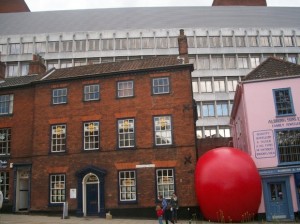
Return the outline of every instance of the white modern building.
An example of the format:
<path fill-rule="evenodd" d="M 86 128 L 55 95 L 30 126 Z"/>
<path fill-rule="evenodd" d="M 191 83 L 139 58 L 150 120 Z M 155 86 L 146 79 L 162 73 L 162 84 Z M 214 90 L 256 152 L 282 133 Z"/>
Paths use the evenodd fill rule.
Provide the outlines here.
<path fill-rule="evenodd" d="M 5 13 L 0 14 L 0 41 L 1 61 L 6 62 L 6 78 L 27 75 L 29 64 L 33 54 L 38 54 L 44 58 L 47 69 L 77 66 L 93 63 L 101 63 L 150 57 L 164 55 L 178 55 L 177 37 L 179 33 L 179 29 L 183 29 L 188 38 L 190 63 L 194 63 L 195 70 L 192 74 L 194 98 L 197 104 L 198 119 L 196 124 L 198 138 L 212 137 L 216 136 L 225 137 L 230 137 L 230 129 L 229 124 L 235 89 L 238 82 L 244 76 L 257 66 L 267 57 L 272 56 L 284 59 L 294 63 L 298 63 L 300 48 L 300 8 L 293 8 L 246 6 L 220 6 L 216 7 L 178 7 L 103 9 L 40 12 Z"/>

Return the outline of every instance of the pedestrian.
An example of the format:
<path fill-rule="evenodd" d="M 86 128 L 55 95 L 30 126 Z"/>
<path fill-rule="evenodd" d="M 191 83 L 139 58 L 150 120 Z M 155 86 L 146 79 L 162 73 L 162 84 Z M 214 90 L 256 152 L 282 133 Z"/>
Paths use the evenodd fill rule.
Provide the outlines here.
<path fill-rule="evenodd" d="M 175 195 L 175 191 L 172 195 L 170 202 L 171 206 L 172 221 L 174 221 L 174 223 L 177 223 L 177 219 L 178 207 L 179 209 L 178 204 L 178 198 L 176 194 Z"/>
<path fill-rule="evenodd" d="M 162 222 L 163 219 L 163 216 L 164 212 L 160 205 L 157 205 L 156 208 L 156 212 L 158 219 L 159 224 L 163 224 L 163 220 Z"/>
<path fill-rule="evenodd" d="M 161 206 L 164 212 L 164 215 L 165 223 L 168 224 L 168 221 L 172 222 L 173 223 L 174 223 L 172 219 L 171 221 L 171 211 L 170 209 L 171 207 L 167 200 L 161 195 L 159 195 L 158 199 L 161 203 Z"/>

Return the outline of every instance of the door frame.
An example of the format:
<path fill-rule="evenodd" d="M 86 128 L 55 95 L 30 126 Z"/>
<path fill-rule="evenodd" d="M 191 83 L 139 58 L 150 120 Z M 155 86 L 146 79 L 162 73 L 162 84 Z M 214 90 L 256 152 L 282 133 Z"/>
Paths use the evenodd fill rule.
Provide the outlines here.
<path fill-rule="evenodd" d="M 30 206 L 31 202 L 30 197 L 31 199 L 31 172 L 32 172 L 31 168 L 31 164 L 14 164 L 14 192 L 13 211 L 16 212 L 26 212 L 30 210 Z M 23 210 L 21 211 L 19 207 L 20 205 L 19 200 L 20 202 L 20 192 L 19 194 L 20 188 L 20 179 L 28 179 L 28 195 L 27 206 L 27 210 Z M 28 176 L 25 176 L 23 175 L 27 175 Z M 23 176 L 22 176 L 21 176 L 22 173 Z"/>
<path fill-rule="evenodd" d="M 87 185 L 93 184 L 97 185 L 97 213 L 101 212 L 100 211 L 100 190 L 99 186 L 100 182 L 98 176 L 93 173 L 89 173 L 83 178 L 82 185 L 83 202 L 83 212 L 84 216 L 86 216 L 88 215 L 87 206 L 88 206 L 87 199 L 87 193 L 88 195 L 87 189 Z M 92 176 L 96 176 L 97 180 L 97 181 L 90 183 L 88 183 L 88 179 Z"/>
<path fill-rule="evenodd" d="M 77 197 L 77 208 L 76 215 L 79 216 L 87 216 L 86 209 L 86 183 L 88 178 L 91 174 L 95 175 L 98 179 L 98 200 L 99 198 L 98 203 L 99 204 L 98 211 L 98 216 L 103 217 L 105 217 L 106 213 L 105 208 L 105 187 L 104 189 L 105 184 L 105 180 L 106 170 L 96 167 L 92 166 L 88 166 L 76 172 L 78 190 Z"/>
<path fill-rule="evenodd" d="M 287 220 L 293 220 L 295 219 L 294 215 L 292 199 L 291 193 L 290 180 L 290 176 L 277 176 L 272 177 L 267 177 L 262 179 L 263 183 L 263 192 L 265 205 L 266 215 L 266 220 L 269 221 L 273 221 L 278 219 L 273 219 L 273 215 L 271 209 L 271 204 L 269 204 L 269 200 L 270 192 L 269 187 L 268 187 L 270 183 L 275 183 L 280 182 L 284 184 L 285 185 L 286 193 L 287 207 L 288 213 L 288 217 L 284 219 Z"/>

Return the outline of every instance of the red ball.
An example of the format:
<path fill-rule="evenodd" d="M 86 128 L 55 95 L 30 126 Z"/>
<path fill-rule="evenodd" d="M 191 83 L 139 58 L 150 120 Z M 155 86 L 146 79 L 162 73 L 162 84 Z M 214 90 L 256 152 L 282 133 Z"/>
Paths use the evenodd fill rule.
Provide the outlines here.
<path fill-rule="evenodd" d="M 223 147 L 210 150 L 200 157 L 196 165 L 195 176 L 195 189 L 198 202 L 202 213 L 207 220 L 218 222 L 243 222 L 251 220 L 257 213 L 261 200 L 262 189 L 260 176 L 253 160 L 248 154 L 239 149 L 227 147 Z"/>

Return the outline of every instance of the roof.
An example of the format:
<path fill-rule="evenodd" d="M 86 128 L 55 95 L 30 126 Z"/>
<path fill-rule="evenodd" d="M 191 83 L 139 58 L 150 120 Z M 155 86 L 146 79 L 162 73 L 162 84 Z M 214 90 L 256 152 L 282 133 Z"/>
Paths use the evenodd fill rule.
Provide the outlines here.
<path fill-rule="evenodd" d="M 27 85 L 33 82 L 34 81 L 39 80 L 44 76 L 42 75 L 25 75 L 27 76 L 13 77 L 5 78 L 5 80 L 3 81 L 0 80 L 0 89 L 2 88 L 6 88 L 22 86 Z"/>
<path fill-rule="evenodd" d="M 269 57 L 256 68 L 243 78 L 243 82 L 246 81 L 253 81 L 271 79 L 281 78 L 295 76 L 300 76 L 300 65 L 299 65 L 273 57 Z"/>
<path fill-rule="evenodd" d="M 174 68 L 174 66 L 188 66 L 192 69 L 193 64 L 182 64 L 182 61 L 177 58 L 179 56 L 161 56 L 157 57 L 153 57 L 144 59 L 116 62 L 97 64 L 80 66 L 60 69 L 57 69 L 53 71 L 48 73 L 42 80 L 59 80 L 63 79 L 76 78 L 86 76 L 84 77 L 95 75 L 105 76 L 115 74 L 130 73 L 128 72 L 135 73 L 133 72 L 143 71 L 147 70 L 147 71 L 155 69 L 155 70 L 159 69 Z"/>
<path fill-rule="evenodd" d="M 229 28 L 252 27 L 262 27 L 266 28 L 275 27 L 300 27 L 300 22 L 299 18 L 300 12 L 300 7 L 287 7 L 231 6 L 220 6 L 216 7 L 167 7 L 127 8 L 93 9 L 58 11 L 34 12 L 8 13 L 0 14 L 0 35 L 29 34 L 54 33 L 61 32 L 94 31 L 101 32 L 105 30 L 124 30 L 158 28 L 164 29 L 171 28 L 209 28 L 214 27 Z"/>

